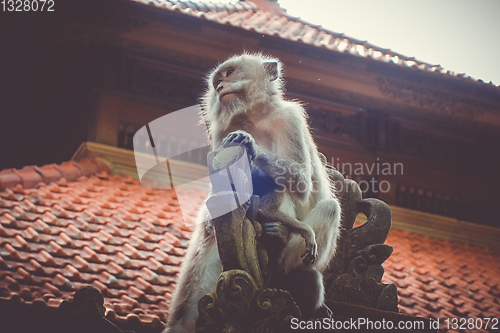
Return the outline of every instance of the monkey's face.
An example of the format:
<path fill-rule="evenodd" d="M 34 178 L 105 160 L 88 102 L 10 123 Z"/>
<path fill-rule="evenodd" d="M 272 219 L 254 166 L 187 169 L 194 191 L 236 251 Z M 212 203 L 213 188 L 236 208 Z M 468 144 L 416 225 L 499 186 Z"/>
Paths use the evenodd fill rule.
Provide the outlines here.
<path fill-rule="evenodd" d="M 202 99 L 203 116 L 210 129 L 212 140 L 221 140 L 225 137 L 224 133 L 234 119 L 239 119 L 246 114 L 254 116 L 266 109 L 264 105 L 272 100 L 277 101 L 282 100 L 282 81 L 277 79 L 280 77 L 279 60 L 257 54 L 244 54 L 229 59 L 220 65 L 206 77 L 208 88 Z"/>
<path fill-rule="evenodd" d="M 214 76 L 212 84 L 217 94 L 219 102 L 224 106 L 229 104 L 234 103 L 235 99 L 243 97 L 244 90 L 242 84 L 244 77 L 243 72 L 239 66 L 235 65 L 227 65 L 219 69 Z"/>

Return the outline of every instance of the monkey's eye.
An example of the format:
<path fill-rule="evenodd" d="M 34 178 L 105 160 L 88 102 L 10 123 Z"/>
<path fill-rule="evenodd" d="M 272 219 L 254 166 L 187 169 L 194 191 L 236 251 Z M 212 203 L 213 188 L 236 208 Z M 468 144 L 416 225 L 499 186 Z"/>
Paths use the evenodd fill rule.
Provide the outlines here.
<path fill-rule="evenodd" d="M 221 82 L 222 84 L 222 80 L 220 79 L 218 80 L 217 80 L 215 84 L 215 88 L 217 88 L 217 87 Z"/>
<path fill-rule="evenodd" d="M 234 71 L 235 70 L 231 68 L 229 69 L 228 69 L 226 73 L 226 77 L 227 77 L 233 73 Z"/>

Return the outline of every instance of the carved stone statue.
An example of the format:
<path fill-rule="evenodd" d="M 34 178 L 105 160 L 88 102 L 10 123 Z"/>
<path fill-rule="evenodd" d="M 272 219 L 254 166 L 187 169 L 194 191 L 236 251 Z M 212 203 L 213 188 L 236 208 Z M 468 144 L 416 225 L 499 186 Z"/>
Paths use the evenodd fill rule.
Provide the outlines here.
<path fill-rule="evenodd" d="M 391 254 L 394 248 L 384 244 L 391 226 L 391 215 L 390 208 L 383 202 L 377 199 L 362 199 L 361 191 L 356 181 L 345 179 L 337 170 L 332 170 L 331 177 L 336 186 L 338 196 L 342 204 L 343 217 L 341 235 L 337 247 L 337 252 L 328 270 L 324 275 L 325 289 L 327 293 L 327 300 L 353 304 L 388 311 L 398 312 L 397 288 L 395 284 L 388 285 L 380 283 L 384 270 L 381 265 Z M 367 216 L 367 222 L 356 228 L 352 228 L 359 212 Z"/>
<path fill-rule="evenodd" d="M 290 294 L 285 290 L 267 288 L 266 280 L 273 269 L 269 263 L 268 251 L 259 240 L 262 232 L 262 226 L 256 219 L 259 208 L 259 197 L 254 195 L 249 202 L 228 213 L 213 219 L 218 249 L 224 272 L 220 275 L 215 291 L 203 297 L 199 302 L 199 317 L 197 321 L 197 332 L 281 332 L 289 330 L 292 318 L 301 318 L 301 313 Z M 362 199 L 359 187 L 354 181 L 345 178 L 333 168 L 330 173 L 332 181 L 336 184 L 337 195 L 342 205 L 343 216 L 342 221 L 343 230 L 337 248 L 337 253 L 329 269 L 324 275 L 325 290 L 327 291 L 327 301 L 343 302 L 382 310 L 397 311 L 397 297 L 395 284 L 385 285 L 380 283 L 384 271 L 381 265 L 392 253 L 392 247 L 383 244 L 391 227 L 391 216 L 389 207 L 384 203 L 376 199 Z M 214 209 L 234 196 L 233 192 L 214 190 L 207 202 L 208 210 Z M 221 169 L 227 167 L 219 159 L 217 163 L 213 163 L 215 151 L 209 158 L 209 167 L 214 175 Z M 363 213 L 369 218 L 365 224 L 353 229 L 353 225 L 359 212 Z M 232 161 L 229 155 L 227 162 Z"/>

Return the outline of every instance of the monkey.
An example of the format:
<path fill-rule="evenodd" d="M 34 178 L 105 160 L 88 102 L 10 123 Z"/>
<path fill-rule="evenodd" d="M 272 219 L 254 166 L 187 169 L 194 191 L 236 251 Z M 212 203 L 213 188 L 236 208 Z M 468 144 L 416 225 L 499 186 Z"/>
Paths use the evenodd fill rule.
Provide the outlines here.
<path fill-rule="evenodd" d="M 284 100 L 284 81 L 281 74 L 282 63 L 277 59 L 259 54 L 244 53 L 230 58 L 215 68 L 207 77 L 207 89 L 202 98 L 202 118 L 206 122 L 213 149 L 238 144 L 244 146 L 251 161 L 254 193 L 261 196 L 261 208 L 258 216 L 262 219 L 263 234 L 280 239 L 283 245 L 277 257 L 279 272 L 275 282 L 279 287 L 290 291 L 304 317 L 310 317 L 324 304 L 324 290 L 321 272 L 327 268 L 335 253 L 340 224 L 340 206 L 307 123 L 307 113 L 300 102 Z M 210 223 L 208 210 L 202 207 L 197 218 L 206 222 L 197 224 L 183 263 L 171 304 L 165 333 L 194 332 L 198 314 L 197 303 L 204 295 L 215 290 L 215 286 L 222 269 L 213 229 Z"/>

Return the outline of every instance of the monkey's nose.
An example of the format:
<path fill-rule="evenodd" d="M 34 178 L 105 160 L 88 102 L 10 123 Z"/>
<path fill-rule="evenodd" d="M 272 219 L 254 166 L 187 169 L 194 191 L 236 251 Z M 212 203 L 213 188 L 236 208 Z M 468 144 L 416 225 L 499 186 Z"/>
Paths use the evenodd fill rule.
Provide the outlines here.
<path fill-rule="evenodd" d="M 221 84 L 219 84 L 216 89 L 219 94 L 220 94 L 220 93 L 223 89 L 223 85 Z"/>

